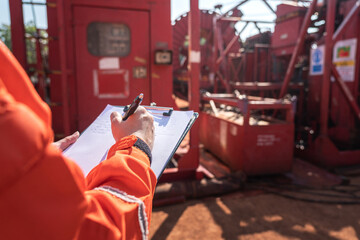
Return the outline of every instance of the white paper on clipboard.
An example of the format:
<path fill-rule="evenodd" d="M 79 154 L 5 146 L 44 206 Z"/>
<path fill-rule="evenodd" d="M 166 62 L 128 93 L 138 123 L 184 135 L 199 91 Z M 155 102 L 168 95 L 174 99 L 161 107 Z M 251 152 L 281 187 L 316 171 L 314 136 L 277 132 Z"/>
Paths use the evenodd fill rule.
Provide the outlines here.
<path fill-rule="evenodd" d="M 172 157 L 176 150 L 196 119 L 198 114 L 191 111 L 172 111 L 171 116 L 165 116 L 162 114 L 166 111 L 166 108 L 156 107 L 144 107 L 153 115 L 155 128 L 155 138 L 152 153 L 152 162 L 151 167 L 158 179 L 160 177 L 168 162 Z M 98 164 L 105 159 L 109 148 L 115 143 L 111 131 L 110 114 L 114 111 L 121 113 L 123 113 L 123 107 L 108 105 L 97 118 L 81 135 L 77 141 L 66 150 L 63 154 L 76 162 L 80 167 L 85 175 L 85 176 Z"/>

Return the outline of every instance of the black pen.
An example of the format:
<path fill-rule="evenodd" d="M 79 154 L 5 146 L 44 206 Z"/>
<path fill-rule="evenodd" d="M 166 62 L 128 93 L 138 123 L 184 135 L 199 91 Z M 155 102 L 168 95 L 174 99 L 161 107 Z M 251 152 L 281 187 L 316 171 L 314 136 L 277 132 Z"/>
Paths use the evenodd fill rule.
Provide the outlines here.
<path fill-rule="evenodd" d="M 133 114 L 141 103 L 143 99 L 143 93 L 142 93 L 138 95 L 134 100 L 126 111 L 123 117 L 122 118 L 123 121 L 126 121 L 130 115 L 131 116 Z"/>

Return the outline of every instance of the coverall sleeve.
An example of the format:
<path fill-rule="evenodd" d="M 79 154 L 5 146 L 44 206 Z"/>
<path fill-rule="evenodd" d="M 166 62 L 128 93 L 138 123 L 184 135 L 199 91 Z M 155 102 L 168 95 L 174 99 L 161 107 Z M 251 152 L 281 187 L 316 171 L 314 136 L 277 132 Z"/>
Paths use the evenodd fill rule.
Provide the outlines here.
<path fill-rule="evenodd" d="M 51 115 L 49 107 L 40 99 L 25 72 L 6 46 L 0 40 L 0 198 L 0 227 L 1 239 L 28 239 L 32 240 L 47 239 L 55 240 L 60 239 L 146 239 L 152 206 L 152 200 L 156 183 L 156 177 L 150 168 L 151 154 L 149 149 L 143 141 L 134 136 L 129 136 L 120 140 L 109 150 L 108 158 L 97 166 L 85 179 L 79 167 L 72 161 L 63 156 L 59 150 L 51 144 L 53 137 L 53 133 L 51 129 Z"/>
<path fill-rule="evenodd" d="M 0 175 L 0 209 L 3 217 L 7 221 L 1 221 L 0 231 L 9 239 L 71 239 L 62 237 L 72 235 L 77 239 L 147 239 L 152 207 L 152 201 L 157 178 L 150 167 L 151 152 L 147 145 L 140 139 L 133 135 L 123 138 L 111 147 L 108 154 L 108 158 L 93 169 L 85 179 L 78 166 L 72 161 L 64 157 L 50 142 L 51 137 L 47 134 L 40 120 L 26 106 L 17 103 L 3 92 L 0 102 L 0 140 L 2 157 L 1 161 L 3 168 Z M 19 228 L 23 231 L 15 231 Z"/>
<path fill-rule="evenodd" d="M 87 185 L 86 198 L 89 206 L 87 211 L 79 233 L 79 239 L 147 239 L 148 231 L 152 208 L 152 201 L 156 183 L 156 177 L 150 167 L 151 157 L 151 151 L 144 141 L 132 135 L 119 140 L 109 151 L 107 159 L 101 163 L 90 172 L 87 178 Z"/>

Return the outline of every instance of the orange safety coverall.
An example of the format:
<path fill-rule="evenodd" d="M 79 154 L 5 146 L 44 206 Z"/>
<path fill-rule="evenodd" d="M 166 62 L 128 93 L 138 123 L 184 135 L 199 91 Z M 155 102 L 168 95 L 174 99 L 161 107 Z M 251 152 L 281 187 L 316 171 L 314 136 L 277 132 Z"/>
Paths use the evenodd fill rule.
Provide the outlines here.
<path fill-rule="evenodd" d="M 107 159 L 94 168 L 85 179 L 80 169 L 75 163 L 63 156 L 59 150 L 51 144 L 53 137 L 50 109 L 39 97 L 25 72 L 6 46 L 0 40 L 0 233 L 1 239 L 110 239 L 147 239 L 152 207 L 152 201 L 157 178 L 150 167 L 151 153 L 147 145 L 140 139 L 133 135 L 123 138 L 111 147 Z"/>

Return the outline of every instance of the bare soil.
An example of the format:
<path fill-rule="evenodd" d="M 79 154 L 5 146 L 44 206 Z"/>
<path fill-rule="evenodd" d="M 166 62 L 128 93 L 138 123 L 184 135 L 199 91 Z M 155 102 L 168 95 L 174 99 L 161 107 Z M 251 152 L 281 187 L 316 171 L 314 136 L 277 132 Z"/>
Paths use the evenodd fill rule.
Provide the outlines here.
<path fill-rule="evenodd" d="M 222 196 L 191 200 L 178 204 L 154 208 L 150 228 L 150 238 L 158 240 L 167 239 L 175 240 L 196 239 L 228 239 L 255 240 L 259 239 L 280 240 L 286 239 L 327 240 L 353 240 L 360 238 L 360 204 L 334 204 L 314 203 L 285 198 L 275 194 L 259 194 L 252 196 L 240 191 Z M 360 184 L 360 177 L 351 178 L 351 184 Z"/>

